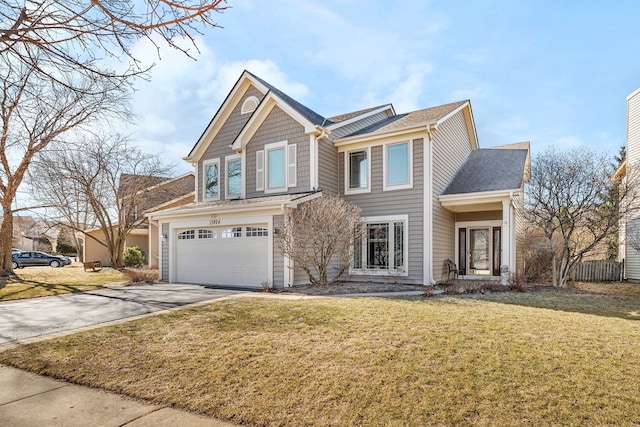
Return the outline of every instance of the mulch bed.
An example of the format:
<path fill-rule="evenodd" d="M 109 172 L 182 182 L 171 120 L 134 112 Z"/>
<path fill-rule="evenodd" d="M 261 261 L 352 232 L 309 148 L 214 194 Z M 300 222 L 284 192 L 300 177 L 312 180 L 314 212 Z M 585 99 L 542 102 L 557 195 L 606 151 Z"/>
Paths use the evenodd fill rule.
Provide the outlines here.
<path fill-rule="evenodd" d="M 424 291 L 435 288 L 419 285 L 380 283 L 364 283 L 338 282 L 333 284 L 323 286 L 307 284 L 308 285 L 298 285 L 287 288 L 274 290 L 275 292 L 282 293 L 292 293 L 317 296 L 324 295 L 354 294 L 359 293 L 399 292 L 414 291 Z M 571 287 L 558 288 L 550 285 L 534 284 L 529 284 L 525 286 L 525 292 L 552 292 L 566 294 L 579 294 L 602 295 L 602 293 Z M 435 289 L 442 289 L 448 285 L 447 282 L 436 285 Z M 512 291 L 506 289 L 504 291 Z"/>

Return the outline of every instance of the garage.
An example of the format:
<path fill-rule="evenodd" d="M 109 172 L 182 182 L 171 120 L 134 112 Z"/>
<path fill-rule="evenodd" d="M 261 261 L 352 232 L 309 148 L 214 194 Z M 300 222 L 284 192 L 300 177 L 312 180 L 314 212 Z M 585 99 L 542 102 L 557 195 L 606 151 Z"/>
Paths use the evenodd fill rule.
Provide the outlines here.
<path fill-rule="evenodd" d="M 268 271 L 268 229 L 266 224 L 258 224 L 229 227 L 193 228 L 177 230 L 176 243 L 176 282 L 189 283 L 240 286 L 260 288 L 262 282 L 269 280 Z"/>

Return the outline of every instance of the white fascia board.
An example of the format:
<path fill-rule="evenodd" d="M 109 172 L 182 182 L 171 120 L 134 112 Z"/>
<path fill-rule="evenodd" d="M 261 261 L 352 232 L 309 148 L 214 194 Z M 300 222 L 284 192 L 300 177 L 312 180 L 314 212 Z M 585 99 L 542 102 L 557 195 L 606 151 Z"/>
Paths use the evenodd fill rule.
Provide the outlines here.
<path fill-rule="evenodd" d="M 519 195 L 521 188 L 516 188 L 518 189 L 493 191 L 486 192 L 468 193 L 445 195 L 441 195 L 437 198 L 443 206 L 451 206 L 472 204 L 479 203 L 497 202 L 506 199 L 504 198 L 509 198 L 514 195 Z"/>
<path fill-rule="evenodd" d="M 392 114 L 395 115 L 395 111 L 392 104 L 387 104 L 377 109 L 358 115 L 346 120 L 326 126 L 326 129 L 333 131 L 334 130 L 347 125 L 379 113 L 387 110 L 391 110 Z"/>
<path fill-rule="evenodd" d="M 475 123 L 470 103 L 471 102 L 467 101 L 461 105 L 437 120 L 436 125 L 440 124 L 447 120 L 459 112 L 467 109 L 469 118 L 465 117 L 467 132 L 470 139 L 473 145 L 472 149 L 479 149 L 479 144 L 476 131 Z"/>
<path fill-rule="evenodd" d="M 182 159 L 191 163 L 197 162 L 204 153 L 209 144 L 213 140 L 220 130 L 231 114 L 235 106 L 239 101 L 241 97 L 251 84 L 264 94 L 269 90 L 261 83 L 255 79 L 245 71 L 241 76 L 209 124 L 188 156 Z"/>
<path fill-rule="evenodd" d="M 370 145 L 374 142 L 381 144 L 381 140 L 394 138 L 398 140 L 398 138 L 414 139 L 424 137 L 430 124 L 424 124 L 413 127 L 389 132 L 380 133 L 378 134 L 374 133 L 359 135 L 351 137 L 339 139 L 333 142 L 335 147 L 337 147 L 339 152 L 347 150 L 339 148 L 348 146 L 350 151 L 355 144 Z M 417 135 L 422 133 L 422 136 Z"/>
<path fill-rule="evenodd" d="M 251 205 L 211 206 L 206 206 L 184 210 L 177 208 L 169 210 L 156 212 L 151 214 L 150 217 L 155 220 L 160 219 L 183 217 L 196 216 L 212 213 L 212 212 L 219 213 L 244 212 L 257 211 L 274 208 L 280 209 L 284 205 L 290 205 L 295 202 L 302 203 L 295 199 L 293 200 L 275 200 L 266 202 L 256 203 Z"/>
<path fill-rule="evenodd" d="M 258 108 L 254 113 L 247 124 L 231 145 L 231 148 L 238 151 L 242 150 L 254 135 L 276 105 L 292 118 L 302 125 L 306 134 L 310 134 L 318 131 L 317 126 L 305 118 L 278 97 L 273 92 L 269 92 Z"/>

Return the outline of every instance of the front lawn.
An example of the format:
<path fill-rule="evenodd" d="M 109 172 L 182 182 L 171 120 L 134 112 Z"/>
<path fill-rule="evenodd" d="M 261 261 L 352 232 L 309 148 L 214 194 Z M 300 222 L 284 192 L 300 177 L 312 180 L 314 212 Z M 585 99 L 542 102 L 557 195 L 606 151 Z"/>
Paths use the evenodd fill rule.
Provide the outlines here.
<path fill-rule="evenodd" d="M 89 291 L 100 288 L 108 284 L 123 283 L 126 279 L 122 272 L 108 268 L 98 272 L 89 271 L 85 272 L 81 263 L 76 263 L 61 268 L 43 267 L 29 267 L 13 270 L 17 277 L 9 278 L 0 278 L 0 301 L 4 301 L 55 295 L 66 293 Z"/>
<path fill-rule="evenodd" d="M 236 298 L 0 352 L 0 362 L 56 377 L 202 413 L 245 425 L 312 426 L 497 425 L 631 425 L 640 423 L 640 324 L 631 308 L 640 301 L 638 288 L 628 285 L 616 295 L 575 295 L 553 292 L 512 293 L 426 299 L 334 298 L 299 300 Z"/>

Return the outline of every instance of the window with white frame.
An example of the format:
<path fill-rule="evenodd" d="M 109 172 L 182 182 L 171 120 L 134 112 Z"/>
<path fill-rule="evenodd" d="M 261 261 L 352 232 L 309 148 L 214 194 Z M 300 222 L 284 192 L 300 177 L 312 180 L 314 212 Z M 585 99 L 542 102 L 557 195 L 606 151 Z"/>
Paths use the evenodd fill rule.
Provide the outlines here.
<path fill-rule="evenodd" d="M 296 144 L 288 144 L 286 140 L 278 143 L 266 144 L 265 149 L 256 152 L 256 191 L 275 192 L 286 191 L 287 187 L 296 187 Z"/>
<path fill-rule="evenodd" d="M 242 194 L 242 163 L 241 156 L 237 155 L 226 157 L 226 194 L 226 198 L 239 198 Z"/>
<path fill-rule="evenodd" d="M 370 188 L 370 149 L 367 148 L 362 150 L 346 152 L 345 168 L 346 194 L 352 194 L 362 192 L 368 192 Z"/>
<path fill-rule="evenodd" d="M 399 216 L 391 217 L 368 218 L 364 223 L 364 231 L 362 239 L 354 240 L 353 251 L 352 273 L 373 273 L 393 271 L 407 274 L 406 264 L 408 245 L 407 234 L 407 216 Z"/>
<path fill-rule="evenodd" d="M 177 238 L 179 239 L 177 240 L 188 240 L 195 239 L 195 230 L 191 229 L 192 230 L 186 230 L 179 233 L 178 234 Z"/>
<path fill-rule="evenodd" d="M 211 159 L 213 160 L 208 160 L 203 163 L 204 174 L 203 197 L 204 200 L 218 200 L 220 196 L 219 195 L 219 167 L 220 163 L 219 159 Z"/>
<path fill-rule="evenodd" d="M 263 237 L 268 236 L 268 229 L 263 227 L 252 226 L 248 226 L 246 227 L 245 236 L 248 237 Z"/>
<path fill-rule="evenodd" d="M 405 142 L 390 144 L 384 146 L 384 190 L 401 189 L 412 188 L 412 165 L 413 161 L 412 156 L 412 142 Z"/>
<path fill-rule="evenodd" d="M 223 238 L 237 238 L 242 237 L 242 227 L 231 227 L 233 228 L 229 228 L 222 231 L 221 236 Z"/>

